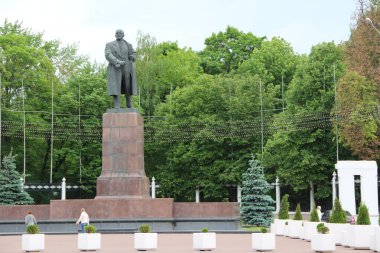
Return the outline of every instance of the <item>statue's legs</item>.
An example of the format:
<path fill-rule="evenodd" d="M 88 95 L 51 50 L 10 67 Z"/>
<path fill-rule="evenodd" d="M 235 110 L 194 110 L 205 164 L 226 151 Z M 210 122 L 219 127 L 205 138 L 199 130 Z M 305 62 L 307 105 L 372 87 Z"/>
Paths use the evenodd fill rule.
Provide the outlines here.
<path fill-rule="evenodd" d="M 120 109 L 120 100 L 118 95 L 113 95 L 114 101 L 114 105 L 115 109 Z"/>
<path fill-rule="evenodd" d="M 133 106 L 132 99 L 130 94 L 127 93 L 125 94 L 126 98 L 126 107 L 129 108 L 133 108 Z"/>
<path fill-rule="evenodd" d="M 128 74 L 129 78 L 127 78 L 128 81 L 126 83 L 126 89 L 125 93 L 126 99 L 126 108 L 133 108 L 132 97 L 132 78 L 130 74 Z"/>

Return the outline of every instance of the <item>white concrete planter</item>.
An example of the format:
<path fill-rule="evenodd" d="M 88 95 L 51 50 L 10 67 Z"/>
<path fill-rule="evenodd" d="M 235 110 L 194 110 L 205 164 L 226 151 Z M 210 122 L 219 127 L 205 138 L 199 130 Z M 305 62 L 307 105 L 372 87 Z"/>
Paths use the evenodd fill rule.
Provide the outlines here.
<path fill-rule="evenodd" d="M 306 240 L 306 231 L 305 233 L 306 230 L 303 222 L 303 225 L 300 230 L 299 239 Z"/>
<path fill-rule="evenodd" d="M 349 247 L 349 243 L 350 237 L 348 230 L 346 231 L 342 231 L 341 234 L 341 246 L 348 247 Z"/>
<path fill-rule="evenodd" d="M 196 250 L 211 250 L 216 248 L 216 233 L 212 232 L 208 232 L 204 233 L 193 233 L 193 248 Z"/>
<path fill-rule="evenodd" d="M 285 224 L 288 220 L 275 219 L 274 222 L 275 231 L 274 231 L 276 235 L 284 235 L 284 230 L 286 225 Z"/>
<path fill-rule="evenodd" d="M 23 234 L 22 237 L 22 250 L 25 251 L 40 251 L 45 249 L 45 234 Z"/>
<path fill-rule="evenodd" d="M 328 252 L 335 251 L 336 247 L 335 246 L 335 236 L 332 234 L 313 234 L 311 237 L 311 250 L 319 252 L 323 252 L 330 251 Z"/>
<path fill-rule="evenodd" d="M 99 250 L 101 247 L 101 234 L 99 233 L 79 233 L 78 236 L 78 240 L 77 245 L 79 250 L 83 251 L 94 250 Z"/>
<path fill-rule="evenodd" d="M 134 236 L 134 248 L 138 250 L 148 250 L 157 249 L 157 233 L 135 233 Z"/>
<path fill-rule="evenodd" d="M 288 222 L 289 232 L 288 236 L 292 238 L 299 238 L 302 226 L 303 221 L 301 220 L 289 220 Z"/>
<path fill-rule="evenodd" d="M 275 223 L 271 223 L 270 228 L 270 232 L 275 233 L 276 229 L 276 227 Z"/>
<path fill-rule="evenodd" d="M 254 250 L 261 251 L 265 251 L 274 250 L 275 248 L 275 234 L 273 233 L 252 233 L 252 249 Z"/>
<path fill-rule="evenodd" d="M 374 238 L 375 242 L 374 249 L 375 251 L 380 252 L 380 227 L 375 227 L 374 232 Z"/>
<path fill-rule="evenodd" d="M 289 225 L 285 225 L 283 229 L 283 235 L 287 237 L 289 237 Z"/>
<path fill-rule="evenodd" d="M 303 230 L 300 236 L 301 237 L 306 240 L 309 241 L 311 240 L 311 236 L 318 233 L 316 228 L 319 223 L 322 223 L 320 222 L 315 222 L 305 221 L 303 224 Z"/>
<path fill-rule="evenodd" d="M 336 245 L 342 245 L 344 246 L 343 242 L 342 244 L 343 239 L 342 234 L 343 231 L 347 231 L 349 226 L 351 225 L 347 224 L 331 223 L 330 223 L 326 223 L 326 225 L 329 229 L 329 233 L 335 235 L 335 241 Z"/>
<path fill-rule="evenodd" d="M 370 234 L 374 234 L 374 227 L 370 225 L 351 225 L 348 230 L 349 238 L 349 246 L 354 248 L 357 249 L 369 249 L 370 247 Z"/>

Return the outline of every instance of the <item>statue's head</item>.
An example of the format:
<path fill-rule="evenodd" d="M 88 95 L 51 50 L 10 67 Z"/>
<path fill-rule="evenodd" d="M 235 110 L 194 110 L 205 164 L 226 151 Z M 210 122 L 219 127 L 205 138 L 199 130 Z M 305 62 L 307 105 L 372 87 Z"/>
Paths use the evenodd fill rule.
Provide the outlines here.
<path fill-rule="evenodd" d="M 124 31 L 120 29 L 117 29 L 115 33 L 115 36 L 117 40 L 119 40 L 123 39 L 124 35 Z"/>

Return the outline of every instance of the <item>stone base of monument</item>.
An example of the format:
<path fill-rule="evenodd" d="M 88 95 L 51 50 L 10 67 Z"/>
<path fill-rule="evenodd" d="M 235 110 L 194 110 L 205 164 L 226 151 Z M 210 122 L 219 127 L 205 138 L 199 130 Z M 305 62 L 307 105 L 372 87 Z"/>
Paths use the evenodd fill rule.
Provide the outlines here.
<path fill-rule="evenodd" d="M 150 198 L 149 193 L 149 179 L 146 177 L 136 176 L 138 177 L 128 176 L 112 177 L 108 177 L 100 176 L 97 181 L 97 195 L 94 199 L 117 199 L 124 198 L 122 199 L 135 198 Z"/>

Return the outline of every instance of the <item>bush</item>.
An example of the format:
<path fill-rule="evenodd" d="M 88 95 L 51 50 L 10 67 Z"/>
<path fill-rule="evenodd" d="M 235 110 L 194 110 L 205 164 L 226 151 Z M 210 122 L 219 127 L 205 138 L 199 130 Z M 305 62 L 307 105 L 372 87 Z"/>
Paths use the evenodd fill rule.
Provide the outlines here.
<path fill-rule="evenodd" d="M 205 233 L 209 232 L 208 228 L 204 228 L 201 230 L 204 234 Z"/>
<path fill-rule="evenodd" d="M 151 226 L 147 224 L 144 224 L 140 226 L 138 230 L 140 231 L 138 232 L 145 233 L 150 233 L 152 230 Z"/>
<path fill-rule="evenodd" d="M 300 203 L 298 203 L 296 207 L 295 215 L 294 216 L 294 220 L 302 220 L 303 218 L 301 212 Z"/>
<path fill-rule="evenodd" d="M 263 227 L 259 230 L 261 230 L 261 233 L 267 233 L 268 231 L 269 230 L 265 227 Z"/>
<path fill-rule="evenodd" d="M 329 223 L 339 223 L 344 224 L 347 222 L 346 219 L 346 214 L 342 207 L 338 198 L 337 197 L 334 201 L 334 204 L 332 212 L 329 219 Z"/>
<path fill-rule="evenodd" d="M 95 233 L 97 229 L 95 226 L 91 225 L 88 225 L 84 227 L 84 228 L 87 234 L 88 233 Z"/>
<path fill-rule="evenodd" d="M 318 233 L 325 234 L 329 233 L 329 228 L 324 225 L 324 223 L 320 223 L 317 225 L 317 229 Z"/>
<path fill-rule="evenodd" d="M 313 222 L 320 222 L 316 206 L 314 205 L 312 210 L 310 214 L 310 221 Z"/>
<path fill-rule="evenodd" d="M 361 203 L 359 208 L 358 215 L 356 223 L 358 225 L 369 225 L 371 224 L 370 220 L 369 213 L 367 206 L 363 203 Z"/>
<path fill-rule="evenodd" d="M 28 225 L 26 229 L 26 232 L 29 234 L 38 234 L 40 231 L 39 227 L 36 225 Z"/>
<path fill-rule="evenodd" d="M 279 219 L 289 219 L 289 213 L 288 215 L 289 209 L 289 204 L 288 199 L 289 195 L 287 194 L 286 194 L 282 197 L 281 202 L 281 204 L 278 216 Z"/>

